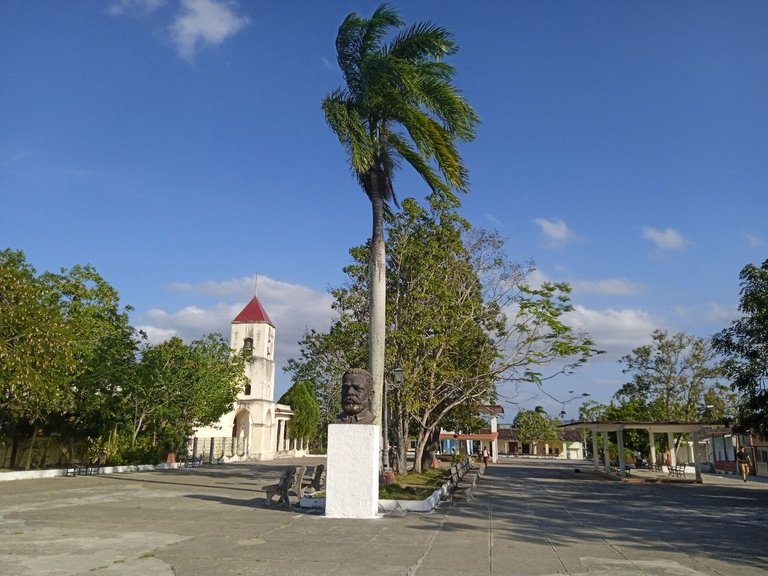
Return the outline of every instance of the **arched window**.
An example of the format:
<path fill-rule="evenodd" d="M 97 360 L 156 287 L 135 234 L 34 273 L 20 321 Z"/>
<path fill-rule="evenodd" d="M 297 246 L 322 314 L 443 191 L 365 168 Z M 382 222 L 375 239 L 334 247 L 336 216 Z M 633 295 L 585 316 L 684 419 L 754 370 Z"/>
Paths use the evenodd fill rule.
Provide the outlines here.
<path fill-rule="evenodd" d="M 244 338 L 244 342 L 243 346 L 244 350 L 251 351 L 253 350 L 253 338 L 249 337 L 245 337 L 247 338 Z"/>

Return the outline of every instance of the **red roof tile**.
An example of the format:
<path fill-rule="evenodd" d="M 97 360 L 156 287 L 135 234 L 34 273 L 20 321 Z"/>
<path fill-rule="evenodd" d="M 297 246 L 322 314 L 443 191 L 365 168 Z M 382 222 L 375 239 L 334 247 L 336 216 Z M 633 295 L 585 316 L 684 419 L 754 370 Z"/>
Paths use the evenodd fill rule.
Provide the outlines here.
<path fill-rule="evenodd" d="M 257 297 L 255 295 L 251 300 L 232 322 L 233 323 L 266 323 L 274 328 L 274 325 L 268 316 Z"/>

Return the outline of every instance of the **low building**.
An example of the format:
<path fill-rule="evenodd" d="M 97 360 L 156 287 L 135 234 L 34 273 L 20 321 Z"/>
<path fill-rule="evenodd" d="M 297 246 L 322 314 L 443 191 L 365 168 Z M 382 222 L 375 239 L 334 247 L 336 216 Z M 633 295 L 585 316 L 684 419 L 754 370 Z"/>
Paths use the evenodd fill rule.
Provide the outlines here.
<path fill-rule="evenodd" d="M 517 431 L 512 425 L 500 424 L 498 430 L 499 455 L 518 456 L 543 456 L 567 459 L 584 459 L 583 438 L 579 432 L 570 430 L 563 430 L 559 432 L 560 438 L 555 442 L 539 442 L 534 444 L 522 441 L 518 438 Z"/>

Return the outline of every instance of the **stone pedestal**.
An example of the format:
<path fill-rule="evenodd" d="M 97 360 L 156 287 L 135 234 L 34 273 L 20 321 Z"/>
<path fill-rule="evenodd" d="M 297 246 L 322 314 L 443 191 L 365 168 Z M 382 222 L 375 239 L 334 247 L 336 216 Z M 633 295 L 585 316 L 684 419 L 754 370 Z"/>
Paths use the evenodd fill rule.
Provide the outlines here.
<path fill-rule="evenodd" d="M 348 424 L 330 424 L 328 432 L 328 442 L 325 516 L 333 518 L 375 518 L 378 514 L 379 473 L 380 455 L 380 427 L 376 425 Z"/>

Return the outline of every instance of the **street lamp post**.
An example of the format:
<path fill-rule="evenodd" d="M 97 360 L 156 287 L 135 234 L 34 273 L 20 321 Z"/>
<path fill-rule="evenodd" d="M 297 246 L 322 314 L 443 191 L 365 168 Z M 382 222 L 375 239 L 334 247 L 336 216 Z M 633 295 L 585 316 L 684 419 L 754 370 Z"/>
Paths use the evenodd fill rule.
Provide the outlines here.
<path fill-rule="evenodd" d="M 383 436 L 382 449 L 382 483 L 387 484 L 394 483 L 394 475 L 389 464 L 389 449 L 388 426 L 387 384 L 385 379 L 383 390 L 382 407 L 383 412 L 382 419 L 382 432 Z M 399 362 L 393 370 L 394 387 L 399 388 L 403 382 L 403 369 Z"/>

